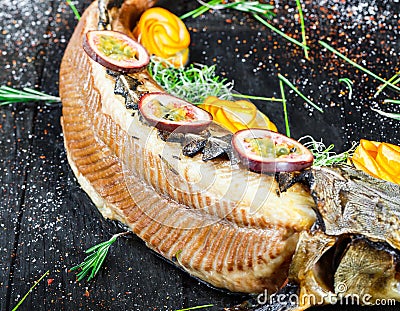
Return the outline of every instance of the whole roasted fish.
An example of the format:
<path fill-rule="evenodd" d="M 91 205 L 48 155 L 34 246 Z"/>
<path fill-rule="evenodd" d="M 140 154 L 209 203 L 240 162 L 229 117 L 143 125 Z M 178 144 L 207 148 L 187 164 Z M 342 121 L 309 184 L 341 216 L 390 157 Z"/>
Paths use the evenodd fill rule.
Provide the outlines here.
<path fill-rule="evenodd" d="M 163 91 L 145 71 L 127 75 L 109 71 L 89 58 L 82 48 L 83 38 L 88 31 L 98 29 L 114 29 L 130 35 L 137 19 L 155 1 L 127 0 L 117 5 L 102 1 L 93 3 L 83 15 L 67 47 L 60 69 L 60 94 L 63 104 L 62 123 L 68 160 L 79 182 L 105 217 L 121 221 L 146 242 L 149 247 L 195 276 L 215 286 L 246 293 L 273 293 L 289 282 L 281 291 L 299 296 L 310 293 L 320 298 L 329 293 L 338 293 L 336 284 L 344 282 L 350 291 L 356 291 L 361 282 L 367 282 L 366 275 L 353 268 L 352 260 L 356 255 L 367 257 L 359 263 L 378 264 L 377 281 L 386 280 L 387 290 L 381 291 L 370 288 L 376 297 L 394 297 L 397 276 L 399 187 L 379 182 L 349 168 L 331 169 L 315 168 L 289 180 L 291 185 L 283 186 L 275 175 L 258 174 L 250 171 L 235 158 L 230 147 L 230 134 L 214 124 L 203 134 L 163 134 L 146 123 L 136 109 L 139 98 L 146 93 Z M 281 308 L 283 304 L 258 301 L 262 308 Z M 290 306 L 305 308 L 318 302 L 303 303 L 299 302 Z M 390 271 L 387 275 L 382 272 L 383 262 Z"/>
<path fill-rule="evenodd" d="M 332 168 L 315 168 L 294 179 L 302 179 L 309 184 L 316 203 L 317 220 L 311 229 L 302 232 L 290 267 L 287 284 L 276 293 L 265 291 L 256 300 L 228 310 L 276 311 L 281 310 L 303 310 L 311 306 L 328 304 L 349 305 L 379 305 L 394 306 L 400 299 L 399 261 L 400 257 L 399 245 L 400 195 L 399 185 L 380 180 L 347 166 Z M 288 186 L 286 180 L 282 186 Z"/>
<path fill-rule="evenodd" d="M 251 172 L 237 163 L 231 155 L 231 161 L 221 158 L 210 161 L 204 161 L 223 154 L 230 158 L 230 140 L 227 132 L 214 124 L 204 136 L 164 137 L 153 127 L 144 122 L 134 106 L 140 96 L 148 92 L 162 90 L 150 77 L 146 71 L 128 75 L 120 75 L 110 72 L 87 56 L 82 48 L 83 36 L 90 30 L 107 27 L 130 34 L 135 20 L 153 1 L 124 1 L 120 8 L 114 7 L 106 8 L 107 4 L 94 2 L 83 15 L 69 43 L 62 61 L 60 73 L 60 94 L 63 105 L 62 123 L 68 160 L 79 182 L 105 217 L 121 221 L 146 242 L 149 247 L 182 267 L 191 274 L 204 280 L 217 287 L 227 288 L 232 291 L 255 293 L 267 289 L 275 291 L 282 285 L 287 276 L 289 265 L 301 231 L 309 228 L 315 220 L 314 203 L 306 186 L 298 184 L 282 194 L 274 177 Z M 204 141 L 203 153 L 193 154 L 198 140 Z"/>

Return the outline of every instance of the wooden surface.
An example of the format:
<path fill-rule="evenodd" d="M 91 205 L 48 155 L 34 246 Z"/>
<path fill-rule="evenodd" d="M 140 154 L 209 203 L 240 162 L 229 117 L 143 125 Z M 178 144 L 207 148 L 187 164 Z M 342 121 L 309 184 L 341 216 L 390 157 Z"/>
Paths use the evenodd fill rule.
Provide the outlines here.
<path fill-rule="evenodd" d="M 11 310 L 32 285 L 46 270 L 51 272 L 30 294 L 18 310 L 171 310 L 212 303 L 215 307 L 206 310 L 216 310 L 239 302 L 244 298 L 210 288 L 170 265 L 153 253 L 136 237 L 120 238 L 112 247 L 103 269 L 92 282 L 75 283 L 75 274 L 67 270 L 84 259 L 84 249 L 108 238 L 120 230 L 115 224 L 103 219 L 75 180 L 66 159 L 60 122 L 61 104 L 28 103 L 0 106 L 0 310 Z M 377 98 L 371 98 L 379 84 L 320 47 L 317 41 L 321 38 L 386 79 L 399 70 L 400 58 L 399 20 L 400 4 L 393 1 L 372 1 L 366 6 L 360 1 L 321 1 L 322 8 L 308 0 L 305 11 L 310 47 L 310 62 L 304 59 L 303 51 L 289 43 L 256 22 L 248 15 L 229 11 L 209 13 L 195 20 L 185 20 L 192 33 L 191 61 L 210 65 L 216 63 L 218 73 L 235 82 L 235 90 L 245 94 L 280 97 L 277 72 L 284 74 L 315 102 L 325 108 L 323 114 L 305 105 L 301 99 L 287 89 L 288 107 L 291 128 L 294 138 L 309 134 L 329 144 L 334 143 L 338 151 L 345 150 L 354 141 L 365 138 L 399 143 L 400 122 L 380 117 L 369 108 L 374 107 L 399 112 L 399 107 L 381 104 L 384 98 L 399 99 L 399 95 L 387 89 Z M 29 86 L 54 95 L 58 95 L 58 70 L 63 52 L 77 22 L 68 6 L 62 1 L 39 0 L 1 1 L 0 28 L 0 84 L 18 88 Z M 295 2 L 276 1 L 278 14 L 273 23 L 300 40 L 300 25 L 295 16 Z M 276 122 L 280 131 L 284 132 L 283 114 L 281 104 L 260 102 L 255 103 Z M 197 6 L 196 1 L 162 1 L 161 5 L 166 6 L 179 15 Z M 338 82 L 343 76 L 354 80 L 354 97 L 349 100 L 345 85 Z M 86 0 L 74 2 L 81 13 L 90 2 Z M 388 306 L 372 308 L 376 310 L 395 310 Z M 341 309 L 356 309 L 342 305 Z"/>

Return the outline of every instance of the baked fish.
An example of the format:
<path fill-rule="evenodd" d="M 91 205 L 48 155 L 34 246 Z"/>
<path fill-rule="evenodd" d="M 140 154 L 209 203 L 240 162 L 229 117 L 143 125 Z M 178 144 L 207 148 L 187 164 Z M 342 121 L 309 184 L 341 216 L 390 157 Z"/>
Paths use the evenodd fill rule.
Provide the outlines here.
<path fill-rule="evenodd" d="M 163 91 L 145 70 L 133 74 L 121 75 L 110 72 L 87 56 L 82 47 L 83 38 L 89 30 L 110 28 L 130 35 L 139 14 L 152 5 L 155 1 L 127 0 L 119 7 L 107 7 L 107 3 L 95 2 L 85 11 L 69 43 L 62 61 L 60 72 L 60 95 L 63 106 L 62 124 L 68 160 L 80 184 L 103 215 L 110 219 L 119 220 L 145 241 L 148 247 L 175 263 L 193 275 L 215 286 L 237 292 L 254 293 L 267 289 L 275 291 L 281 286 L 287 277 L 289 265 L 298 241 L 299 233 L 311 227 L 315 220 L 314 202 L 306 186 L 298 183 L 284 193 L 280 193 L 278 184 L 273 175 L 258 174 L 248 170 L 237 163 L 229 151 L 229 133 L 215 124 L 210 127 L 204 151 L 191 157 L 184 155 L 184 151 L 190 153 L 193 142 L 199 138 L 190 136 L 165 138 L 153 127 L 143 121 L 135 106 L 140 96 L 149 92 Z M 203 161 L 223 153 L 232 159 L 216 158 L 211 161 Z"/>
<path fill-rule="evenodd" d="M 228 310 L 276 311 L 281 310 L 304 310 L 311 306 L 331 304 L 344 305 L 379 305 L 394 306 L 400 299 L 400 281 L 399 277 L 400 241 L 400 189 L 399 185 L 377 179 L 348 166 L 329 168 L 315 167 L 294 180 L 302 179 L 308 183 L 316 202 L 317 220 L 311 228 L 300 233 L 300 238 L 290 267 L 287 284 L 276 293 L 265 291 L 254 300 Z M 282 186 L 288 186 L 287 180 Z"/>
<path fill-rule="evenodd" d="M 304 309 L 313 305 L 333 303 L 328 296 L 341 297 L 352 294 L 369 294 L 371 303 L 382 298 L 399 299 L 400 285 L 398 280 L 400 191 L 399 186 L 372 178 L 350 167 L 324 168 L 314 167 L 294 176 L 260 174 L 250 171 L 235 158 L 230 145 L 230 133 L 213 123 L 204 134 L 162 133 L 146 122 L 137 110 L 137 103 L 142 96 L 150 92 L 164 92 L 145 70 L 128 74 L 122 74 L 110 71 L 88 57 L 81 46 L 87 31 L 99 29 L 117 30 L 131 36 L 135 23 L 142 12 L 153 5 L 155 1 L 127 0 L 115 5 L 104 1 L 94 2 L 84 13 L 69 43 L 62 61 L 60 73 L 60 94 L 63 105 L 62 123 L 68 160 L 81 186 L 88 194 L 104 217 L 120 221 L 146 242 L 149 247 L 183 269 L 214 286 L 236 292 L 253 293 L 276 293 L 284 295 L 286 299 L 249 302 L 230 310 L 265 310 Z"/>

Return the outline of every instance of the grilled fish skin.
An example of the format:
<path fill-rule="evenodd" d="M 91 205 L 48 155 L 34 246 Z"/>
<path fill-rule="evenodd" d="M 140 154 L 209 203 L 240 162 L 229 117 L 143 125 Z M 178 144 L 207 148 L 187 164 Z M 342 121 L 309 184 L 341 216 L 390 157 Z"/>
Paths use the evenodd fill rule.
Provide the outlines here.
<path fill-rule="evenodd" d="M 226 310 L 239 311 L 274 311 L 283 310 L 300 311 L 315 305 L 335 304 L 372 305 L 382 302 L 394 305 L 394 301 L 400 301 L 400 292 L 399 267 L 400 257 L 399 236 L 400 186 L 370 176 L 347 165 L 342 165 L 335 167 L 314 167 L 305 174 L 310 185 L 310 189 L 317 203 L 316 208 L 319 218 L 310 230 L 302 231 L 289 269 L 288 284 L 276 293 L 277 299 L 263 297 L 255 303 L 242 305 Z"/>
<path fill-rule="evenodd" d="M 104 68 L 90 59 L 82 49 L 82 39 L 86 32 L 98 28 L 98 2 L 94 2 L 83 15 L 69 43 L 62 61 L 60 72 L 60 94 L 63 105 L 62 123 L 68 160 L 79 182 L 105 217 L 121 221 L 147 243 L 148 247 L 170 260 L 174 260 L 191 274 L 215 286 L 239 292 L 255 293 L 267 289 L 274 291 L 278 289 L 287 277 L 288 267 L 298 240 L 299 232 L 310 227 L 316 218 L 312 209 L 314 203 L 307 188 L 298 184 L 284 193 L 279 193 L 279 188 L 273 176 L 262 175 L 250 172 L 244 167 L 231 165 L 227 160 L 202 161 L 200 154 L 191 158 L 183 155 L 180 144 L 161 140 L 155 129 L 142 122 L 138 113 L 125 107 L 123 97 L 114 93 L 115 78 L 107 73 Z M 136 19 L 145 9 L 153 5 L 154 1 L 129 0 L 124 2 L 121 7 L 110 9 L 110 21 L 113 29 L 129 34 Z M 149 76 L 147 72 L 143 71 L 129 76 L 140 82 L 135 94 L 162 90 Z M 215 126 L 211 130 L 222 135 L 227 133 Z"/>

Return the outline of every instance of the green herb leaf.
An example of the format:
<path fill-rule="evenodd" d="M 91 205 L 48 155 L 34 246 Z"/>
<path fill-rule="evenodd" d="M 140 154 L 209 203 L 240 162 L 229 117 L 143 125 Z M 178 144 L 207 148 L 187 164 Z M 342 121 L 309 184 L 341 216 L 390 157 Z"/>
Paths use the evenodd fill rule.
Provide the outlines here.
<path fill-rule="evenodd" d="M 202 6 L 185 14 L 180 17 L 182 20 L 189 17 L 195 18 L 201 15 L 210 10 L 215 10 L 232 9 L 244 12 L 261 14 L 269 19 L 275 15 L 272 11 L 274 8 L 274 6 L 269 4 L 261 3 L 258 1 L 238 1 L 223 3 L 223 0 L 212 0 L 206 3 L 201 1 L 197 1 L 203 4 Z"/>
<path fill-rule="evenodd" d="M 197 65 L 192 64 L 187 67 L 182 67 L 176 68 L 163 59 L 152 56 L 148 69 L 152 77 L 168 92 L 176 96 L 186 100 L 194 104 L 201 104 L 208 96 L 225 97 L 230 97 L 233 89 L 233 83 L 219 77 L 216 73 L 216 69 L 215 65 L 211 66 L 196 64 Z"/>
<path fill-rule="evenodd" d="M 13 311 L 17 310 L 19 307 L 29 295 L 38 284 L 48 275 L 50 271 L 48 270 L 34 283 L 28 291 L 17 304 L 12 310 Z"/>
<path fill-rule="evenodd" d="M 300 0 L 296 0 L 297 9 L 298 9 L 301 26 L 302 42 L 302 43 L 305 47 L 303 47 L 304 52 L 306 60 L 307 59 L 309 59 L 308 50 L 306 47 L 307 47 L 307 42 L 306 38 L 305 25 L 304 19 L 301 2 Z"/>
<path fill-rule="evenodd" d="M 66 0 L 67 4 L 69 5 L 78 21 L 79 21 L 81 17 L 77 9 L 74 4 L 73 4 L 71 0 Z"/>
<path fill-rule="evenodd" d="M 309 47 L 300 42 L 293 38 L 287 35 L 269 23 L 260 16 L 257 14 L 253 14 L 254 17 L 264 25 L 270 29 L 283 37 L 289 41 L 301 47 L 305 50 L 308 50 L 309 48 Z"/>
<path fill-rule="evenodd" d="M 289 137 L 290 137 L 291 133 L 290 132 L 289 122 L 288 117 L 286 100 L 284 90 L 284 86 L 282 80 L 279 80 L 279 83 L 281 92 L 283 107 L 285 123 L 286 132 L 286 136 Z"/>
<path fill-rule="evenodd" d="M 400 114 L 396 113 L 390 113 L 382 111 L 378 109 L 370 108 L 374 111 L 381 115 L 392 119 L 399 120 L 400 120 Z"/>
<path fill-rule="evenodd" d="M 55 96 L 49 95 L 35 90 L 30 88 L 23 88 L 23 90 L 18 90 L 10 87 L 4 86 L 0 86 L 0 106 L 9 104 L 14 103 L 28 102 L 37 101 L 56 102 L 60 102 L 60 98 Z"/>
<path fill-rule="evenodd" d="M 279 98 L 271 97 L 265 97 L 259 96 L 247 95 L 231 93 L 230 96 L 235 97 L 246 99 L 260 100 L 264 101 L 279 102 L 283 102 L 283 100 Z"/>
<path fill-rule="evenodd" d="M 118 237 L 127 234 L 131 232 L 124 232 L 113 235 L 108 241 L 102 242 L 92 247 L 85 251 L 86 254 L 91 254 L 86 257 L 82 263 L 71 268 L 70 271 L 74 271 L 80 269 L 81 269 L 77 276 L 77 280 L 78 282 L 85 278 L 85 276 L 89 274 L 88 281 L 95 277 L 103 264 L 106 257 L 108 253 L 110 246 L 116 241 Z"/>
<path fill-rule="evenodd" d="M 205 308 L 213 307 L 213 304 L 206 304 L 208 305 L 204 305 L 192 307 L 176 310 L 174 311 L 187 311 L 200 309 Z"/>
<path fill-rule="evenodd" d="M 348 89 L 349 89 L 349 93 L 348 98 L 351 99 L 352 97 L 353 88 L 352 90 L 353 81 L 348 78 L 341 78 L 340 77 L 339 82 L 341 82 L 345 83 Z"/>
<path fill-rule="evenodd" d="M 332 166 L 338 164 L 343 164 L 347 162 L 348 158 L 352 156 L 357 145 L 353 145 L 350 149 L 342 153 L 337 154 L 337 153 L 332 151 L 334 145 L 332 144 L 327 147 L 325 145 L 322 141 L 318 142 L 312 136 L 308 135 L 298 139 L 302 144 L 310 150 L 314 157 L 313 166 Z"/>
<path fill-rule="evenodd" d="M 323 113 L 323 109 L 321 108 L 315 104 L 298 90 L 298 88 L 293 85 L 290 81 L 280 74 L 278 74 L 278 78 L 287 85 L 293 90 L 305 101 L 319 111 L 319 112 Z"/>
<path fill-rule="evenodd" d="M 400 104 L 400 100 L 386 99 L 384 101 L 385 104 Z"/>
<path fill-rule="evenodd" d="M 400 92 L 400 87 L 399 87 L 392 83 L 382 78 L 368 69 L 363 67 L 350 59 L 332 47 L 328 44 L 320 40 L 319 43 L 321 45 L 328 50 L 341 58 L 355 67 L 363 71 L 367 74 L 389 86 L 395 90 Z"/>
<path fill-rule="evenodd" d="M 394 85 L 398 84 L 400 82 L 400 78 L 398 78 L 400 75 L 400 73 L 397 73 L 394 75 L 382 85 L 378 87 L 378 89 L 376 93 L 375 92 L 374 97 L 378 96 L 389 83 L 392 83 Z"/>

